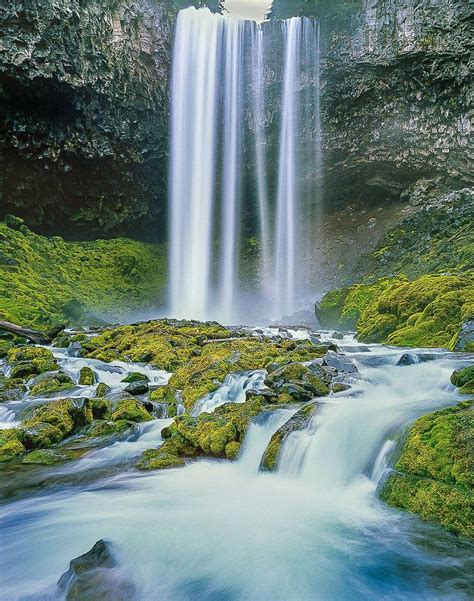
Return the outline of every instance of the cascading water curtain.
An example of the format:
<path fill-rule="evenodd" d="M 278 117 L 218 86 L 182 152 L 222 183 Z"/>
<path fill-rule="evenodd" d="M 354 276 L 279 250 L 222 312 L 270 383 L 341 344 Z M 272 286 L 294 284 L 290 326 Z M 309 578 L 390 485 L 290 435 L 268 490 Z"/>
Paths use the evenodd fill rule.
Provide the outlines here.
<path fill-rule="evenodd" d="M 170 205 L 170 308 L 173 316 L 202 319 L 218 319 L 227 324 L 250 319 L 269 319 L 296 310 L 299 297 L 297 291 L 304 279 L 302 275 L 312 230 L 311 205 L 321 201 L 304 183 L 320 168 L 319 86 L 319 31 L 314 22 L 302 17 L 280 22 L 275 41 L 284 67 L 279 74 L 266 67 L 265 34 L 267 26 L 212 13 L 207 9 L 188 8 L 180 12 L 177 21 L 173 54 L 171 92 Z M 254 275 L 252 299 L 240 293 L 245 287 L 240 258 L 244 236 L 255 235 L 259 240 L 259 259 L 251 262 Z M 269 85 L 280 84 L 278 150 L 268 148 L 266 102 L 275 106 L 275 99 L 266 93 L 266 69 L 269 74 Z M 251 194 L 245 184 L 249 176 L 256 184 Z M 249 311 L 249 302 L 258 308 L 255 312 Z"/>

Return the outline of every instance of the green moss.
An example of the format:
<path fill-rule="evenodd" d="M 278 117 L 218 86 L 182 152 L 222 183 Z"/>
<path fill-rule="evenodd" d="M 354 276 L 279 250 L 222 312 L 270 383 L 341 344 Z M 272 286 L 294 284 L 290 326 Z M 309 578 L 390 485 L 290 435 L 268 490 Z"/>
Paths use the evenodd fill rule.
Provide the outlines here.
<path fill-rule="evenodd" d="M 466 386 L 469 388 L 474 386 L 474 365 L 456 370 L 452 374 L 450 379 L 452 384 L 457 387 L 462 389 Z"/>
<path fill-rule="evenodd" d="M 39 449 L 28 454 L 22 459 L 22 463 L 29 464 L 52 465 L 66 461 L 72 458 L 71 454 L 64 451 L 49 449 Z"/>
<path fill-rule="evenodd" d="M 231 460 L 235 460 L 239 454 L 241 446 L 241 443 L 236 441 L 230 441 L 225 447 L 225 455 L 227 459 Z"/>
<path fill-rule="evenodd" d="M 391 505 L 419 514 L 424 519 L 442 525 L 452 532 L 474 537 L 473 491 L 474 483 L 474 415 L 471 402 L 467 401 L 444 410 L 429 414 L 417 420 L 408 435 L 395 466 L 396 472 L 389 479 L 382 492 L 382 498 Z"/>
<path fill-rule="evenodd" d="M 7 429 L 3 430 L 0 430 L 0 462 L 8 461 L 25 452 L 25 448 L 19 439 L 19 434 L 17 430 L 13 429 Z"/>
<path fill-rule="evenodd" d="M 349 313 L 353 319 L 359 340 L 366 342 L 384 342 L 395 345 L 454 348 L 454 341 L 474 302 L 473 277 L 470 273 L 463 275 L 448 275 L 430 274 L 423 276 L 412 282 L 403 277 L 385 278 L 371 284 L 358 284 L 346 290 L 343 303 L 338 308 L 338 324 L 329 324 L 324 321 L 324 311 L 319 310 L 323 326 L 341 327 Z M 325 306 L 323 297 L 320 306 Z"/>
<path fill-rule="evenodd" d="M 53 392 L 56 392 L 72 388 L 74 385 L 73 381 L 65 374 L 58 372 L 59 373 L 54 373 L 40 380 L 31 388 L 30 393 L 31 395 L 35 396 Z"/>
<path fill-rule="evenodd" d="M 184 459 L 172 453 L 166 452 L 162 448 L 158 449 L 150 449 L 145 451 L 137 464 L 137 468 L 141 470 L 150 470 L 167 469 L 179 467 L 183 467 L 185 463 Z"/>
<path fill-rule="evenodd" d="M 95 438 L 112 436 L 122 434 L 131 427 L 130 423 L 125 420 L 109 421 L 101 420 L 97 420 L 83 431 L 84 435 L 90 438 Z"/>
<path fill-rule="evenodd" d="M 96 388 L 95 395 L 98 399 L 99 398 L 106 396 L 111 390 L 111 389 L 108 385 L 103 382 L 100 382 Z"/>
<path fill-rule="evenodd" d="M 144 374 L 139 372 L 131 372 L 131 373 L 121 380 L 121 382 L 128 383 L 140 381 L 144 381 L 148 382 L 149 378 Z"/>
<path fill-rule="evenodd" d="M 3 240 L 2 253 L 10 260 L 10 264 L 0 264 L 0 314 L 7 320 L 40 328 L 67 322 L 80 323 L 88 311 L 96 311 L 110 320 L 116 320 L 134 310 L 155 305 L 164 295 L 166 263 L 165 250 L 163 246 L 126 239 L 102 240 L 91 242 L 66 242 L 58 237 L 50 239 L 35 234 L 29 231 L 25 234 L 0 223 L 0 234 Z"/>
<path fill-rule="evenodd" d="M 171 386 L 167 385 L 158 388 L 151 392 L 148 400 L 167 405 L 167 413 L 168 417 L 175 417 L 177 414 L 177 409 L 178 405 L 177 400 L 177 390 Z"/>
<path fill-rule="evenodd" d="M 121 420 L 125 420 L 135 422 L 140 422 L 149 421 L 153 419 L 151 415 L 146 410 L 143 405 L 134 399 L 124 399 L 118 403 L 116 408 L 111 417 L 112 421 L 116 422 Z"/>
<path fill-rule="evenodd" d="M 95 382 L 95 375 L 93 371 L 90 367 L 85 366 L 80 369 L 79 380 L 79 384 L 81 385 L 90 386 L 94 384 Z"/>

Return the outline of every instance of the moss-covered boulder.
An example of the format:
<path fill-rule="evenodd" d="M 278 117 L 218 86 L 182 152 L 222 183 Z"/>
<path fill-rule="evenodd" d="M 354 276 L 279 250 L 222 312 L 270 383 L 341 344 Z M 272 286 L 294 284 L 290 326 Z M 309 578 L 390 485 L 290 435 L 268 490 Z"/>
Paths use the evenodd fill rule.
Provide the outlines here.
<path fill-rule="evenodd" d="M 141 470 L 148 470 L 169 469 L 178 467 L 182 467 L 186 464 L 182 457 L 160 448 L 158 449 L 150 449 L 145 451 L 135 467 Z"/>
<path fill-rule="evenodd" d="M 62 372 L 47 373 L 35 379 L 34 383 L 30 390 L 30 394 L 33 396 L 37 396 L 69 389 L 74 387 L 74 383 L 72 379 Z"/>
<path fill-rule="evenodd" d="M 462 368 L 454 371 L 450 378 L 453 385 L 459 388 L 459 392 L 463 394 L 469 394 L 474 395 L 474 365 L 468 367 Z"/>
<path fill-rule="evenodd" d="M 357 284 L 348 288 L 328 293 L 321 301 L 318 308 L 318 313 L 321 323 L 325 327 L 341 326 L 356 328 L 358 339 L 367 342 L 385 342 L 389 344 L 406 346 L 445 347 L 454 349 L 463 323 L 472 316 L 474 309 L 474 283 L 472 271 L 461 275 L 429 274 L 410 282 L 405 276 L 385 278 L 369 284 Z"/>
<path fill-rule="evenodd" d="M 105 383 L 104 382 L 100 382 L 96 388 L 95 395 L 98 399 L 104 397 L 111 392 L 111 388 Z"/>
<path fill-rule="evenodd" d="M 79 381 L 78 382 L 80 385 L 91 386 L 95 384 L 95 375 L 93 371 L 90 367 L 86 366 L 85 366 L 80 369 L 79 377 Z"/>
<path fill-rule="evenodd" d="M 8 350 L 6 358 L 11 367 L 10 374 L 10 378 L 16 378 L 27 379 L 31 377 L 45 372 L 57 370 L 58 366 L 51 351 L 43 347 L 27 346 L 14 347 Z"/>
<path fill-rule="evenodd" d="M 272 471 L 277 467 L 283 444 L 290 434 L 297 431 L 305 429 L 308 425 L 310 421 L 317 411 L 319 407 L 318 403 L 312 402 L 303 407 L 296 413 L 282 426 L 275 433 L 272 437 L 263 456 L 261 463 L 261 468 Z"/>
<path fill-rule="evenodd" d="M 19 439 L 19 434 L 17 430 L 13 429 L 7 429 L 3 430 L 0 430 L 0 462 L 9 461 L 25 452 L 25 447 Z"/>
<path fill-rule="evenodd" d="M 329 393 L 329 389 L 320 377 L 310 367 L 297 363 L 291 363 L 272 371 L 265 380 L 265 385 L 275 391 L 279 395 L 278 402 L 296 402 L 302 402 L 307 401 L 315 397 L 325 396 Z"/>
<path fill-rule="evenodd" d="M 389 505 L 418 514 L 421 518 L 444 527 L 454 533 L 469 537 L 474 537 L 474 414 L 471 401 L 465 401 L 455 406 L 426 415 L 418 419 L 410 430 L 395 465 L 395 471 L 390 475 L 381 492 L 381 496 Z"/>
<path fill-rule="evenodd" d="M 8 378 L 0 374 L 0 403 L 20 400 L 26 390 L 26 386 L 24 384 L 22 379 L 16 378 Z"/>
<path fill-rule="evenodd" d="M 124 420 L 134 422 L 140 422 L 149 421 L 153 419 L 149 412 L 145 409 L 144 405 L 135 399 L 124 399 L 118 403 L 111 416 L 111 420 L 115 422 Z"/>
<path fill-rule="evenodd" d="M 121 435 L 132 427 L 131 423 L 125 420 L 110 421 L 106 420 L 95 420 L 91 425 L 85 428 L 82 432 L 83 435 L 89 438 L 100 438 Z"/>
<path fill-rule="evenodd" d="M 22 460 L 22 463 L 27 464 L 49 465 L 53 465 L 72 459 L 73 457 L 72 453 L 57 449 L 39 449 L 27 454 Z"/>
<path fill-rule="evenodd" d="M 273 409 L 271 405 L 267 405 L 263 397 L 259 397 L 250 399 L 243 403 L 229 403 L 216 408 L 212 414 L 203 413 L 197 417 L 182 415 L 176 417 L 173 423 L 162 431 L 162 435 L 165 440 L 162 446 L 158 449 L 151 450 L 139 462 L 140 469 L 159 469 L 183 464 L 177 459 L 205 456 L 225 458 L 232 460 L 238 456 L 242 442 L 252 419 L 264 411 Z"/>
<path fill-rule="evenodd" d="M 148 376 L 145 374 L 138 372 L 130 372 L 126 377 L 121 380 L 121 382 L 126 383 L 138 382 L 143 381 L 148 382 L 149 380 Z"/>
<path fill-rule="evenodd" d="M 167 413 L 168 417 L 175 417 L 177 414 L 178 402 L 177 397 L 178 391 L 173 387 L 169 385 L 165 385 L 153 390 L 149 396 L 149 400 L 166 406 Z"/>

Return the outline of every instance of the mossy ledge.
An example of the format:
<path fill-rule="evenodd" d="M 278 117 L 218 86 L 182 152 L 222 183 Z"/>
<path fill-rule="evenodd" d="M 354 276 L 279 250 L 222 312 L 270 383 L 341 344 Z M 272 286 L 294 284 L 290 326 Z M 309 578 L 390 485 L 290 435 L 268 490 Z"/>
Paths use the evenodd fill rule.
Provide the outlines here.
<path fill-rule="evenodd" d="M 422 519 L 442 526 L 453 533 L 474 539 L 474 413 L 471 401 L 465 401 L 455 406 L 423 416 L 417 420 L 410 430 L 395 465 L 395 471 L 390 475 L 381 492 L 381 498 L 391 506 L 418 514 Z"/>
<path fill-rule="evenodd" d="M 365 342 L 377 342 L 410 347 L 445 347 L 455 351 L 460 330 L 463 324 L 474 318 L 474 281 L 473 272 L 460 275 L 444 274 L 428 274 L 410 282 L 406 276 L 380 279 L 370 284 L 356 284 L 350 287 L 329 292 L 323 298 L 317 308 L 317 314 L 323 326 L 344 329 L 356 329 L 358 340 Z M 474 350 L 469 344 L 465 351 Z"/>
<path fill-rule="evenodd" d="M 89 321 L 91 312 L 109 321 L 118 320 L 133 312 L 156 305 L 164 296 L 166 261 L 164 246 L 123 238 L 85 242 L 68 242 L 57 236 L 49 238 L 32 233 L 18 218 L 8 216 L 7 223 L 0 222 L 0 288 L 2 292 L 0 299 L 0 319 L 46 330 L 53 325 L 69 323 L 76 325 Z"/>

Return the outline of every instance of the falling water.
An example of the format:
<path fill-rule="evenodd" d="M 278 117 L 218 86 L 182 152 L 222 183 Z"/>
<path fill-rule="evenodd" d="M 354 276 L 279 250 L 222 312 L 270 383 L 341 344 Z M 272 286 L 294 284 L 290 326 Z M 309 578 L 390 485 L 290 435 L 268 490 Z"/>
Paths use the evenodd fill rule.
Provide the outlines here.
<path fill-rule="evenodd" d="M 276 296 L 275 314 L 280 314 L 284 311 L 291 313 L 294 309 L 295 287 L 295 260 L 296 226 L 299 221 L 298 217 L 299 201 L 296 182 L 297 178 L 296 142 L 298 123 L 298 97 L 297 92 L 299 69 L 301 34 L 301 19 L 293 18 L 283 23 L 285 34 L 285 59 L 281 122 L 278 189 L 277 198 L 276 251 L 276 287 L 279 292 Z"/>
<path fill-rule="evenodd" d="M 266 25 L 212 13 L 207 9 L 188 8 L 180 12 L 177 20 L 172 65 L 170 174 L 170 303 L 173 316 L 203 319 L 216 318 L 227 323 L 249 318 L 248 307 L 243 307 L 239 292 L 251 281 L 254 304 L 266 318 L 293 312 L 298 300 L 295 283 L 306 279 L 301 269 L 311 233 L 312 223 L 306 207 L 317 202 L 299 180 L 303 177 L 310 180 L 320 161 L 319 86 L 319 30 L 313 21 L 305 18 L 292 18 L 271 29 L 272 41 L 272 57 L 265 54 Z M 278 137 L 273 159 L 267 146 L 266 102 L 280 106 Z M 282 74 L 273 74 L 282 81 L 280 93 L 266 94 L 264 77 L 267 60 L 275 61 L 274 53 L 281 53 Z M 248 236 L 259 236 L 260 259 L 245 269 L 246 279 L 242 276 L 241 251 Z M 257 185 L 253 193 L 244 185 L 248 175 Z M 270 185 L 273 180 L 277 183 L 275 193 Z"/>

